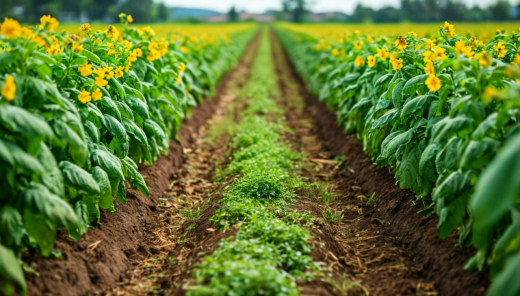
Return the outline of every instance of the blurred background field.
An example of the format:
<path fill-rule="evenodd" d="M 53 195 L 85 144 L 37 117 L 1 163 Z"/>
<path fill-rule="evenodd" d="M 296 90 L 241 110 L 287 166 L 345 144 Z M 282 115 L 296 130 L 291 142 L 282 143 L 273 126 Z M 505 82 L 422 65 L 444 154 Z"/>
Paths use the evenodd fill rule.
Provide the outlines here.
<path fill-rule="evenodd" d="M 520 0 L 374 0 L 369 2 L 328 0 L 277 0 L 252 1 L 244 0 L 76 0 L 0 0 L 0 20 L 9 17 L 26 24 L 37 24 L 41 16 L 50 14 L 61 22 L 59 29 L 78 34 L 80 23 L 90 23 L 94 30 L 105 30 L 108 23 L 117 23 L 120 11 L 131 15 L 138 27 L 152 25 L 157 34 L 164 35 L 185 31 L 205 33 L 224 32 L 230 27 L 225 23 L 250 22 L 275 22 L 282 21 L 308 24 L 312 26 L 320 26 L 320 32 L 356 31 L 378 35 L 406 34 L 412 31 L 425 38 L 437 34 L 439 26 L 447 21 L 455 25 L 458 36 L 476 36 L 483 40 L 491 39 L 499 30 L 511 32 L 520 30 Z"/>

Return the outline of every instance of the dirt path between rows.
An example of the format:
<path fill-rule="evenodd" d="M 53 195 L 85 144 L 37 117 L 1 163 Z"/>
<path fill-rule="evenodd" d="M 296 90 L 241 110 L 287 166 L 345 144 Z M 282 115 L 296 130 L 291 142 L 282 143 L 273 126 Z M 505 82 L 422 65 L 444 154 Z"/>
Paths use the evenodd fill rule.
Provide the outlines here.
<path fill-rule="evenodd" d="M 90 228 L 81 240 L 76 241 L 69 237 L 65 230 L 58 231 L 55 248 L 61 252 L 61 258 L 54 257 L 44 258 L 37 254 L 23 253 L 23 259 L 34 271 L 26 275 L 28 295 L 47 295 L 60 296 L 91 295 L 100 291 L 109 290 L 123 279 L 126 271 L 136 265 L 149 250 L 142 243 L 157 235 L 153 226 L 164 207 L 161 200 L 171 186 L 171 180 L 177 179 L 185 170 L 185 153 L 199 144 L 197 133 L 214 114 L 218 106 L 224 101 L 229 90 L 239 88 L 248 78 L 251 60 L 257 46 L 259 34 L 257 34 L 249 45 L 237 66 L 223 77 L 216 88 L 216 94 L 191 111 L 190 117 L 185 119 L 178 133 L 181 143 L 171 140 L 168 155 L 160 158 L 151 166 L 140 166 L 139 170 L 145 180 L 150 191 L 150 198 L 146 197 L 137 190 L 132 190 L 126 183 L 127 197 L 127 205 L 116 204 L 117 213 L 111 213 L 101 210 L 101 226 L 97 229 Z"/>
<path fill-rule="evenodd" d="M 458 237 L 455 233 L 444 240 L 439 240 L 436 228 L 438 220 L 436 216 L 424 217 L 416 213 L 423 208 L 412 204 L 415 199 L 413 193 L 399 188 L 390 172 L 386 169 L 378 169 L 363 151 L 362 145 L 354 135 L 347 134 L 337 125 L 337 116 L 308 92 L 305 84 L 299 77 L 274 32 L 271 31 L 274 57 L 280 86 L 284 96 L 290 101 L 299 96 L 303 98 L 304 106 L 299 107 L 290 103 L 286 105 L 286 124 L 296 131 L 296 141 L 303 144 L 304 150 L 310 160 L 317 164 L 319 171 L 307 171 L 307 175 L 310 180 L 327 182 L 330 187 L 341 196 L 335 202 L 328 205 L 329 209 L 319 208 L 313 211 L 320 212 L 326 210 L 343 215 L 341 222 L 331 226 L 336 241 L 341 247 L 341 254 L 334 254 L 352 280 L 359 280 L 362 286 L 372 295 L 484 295 L 489 283 L 487 276 L 473 272 L 464 271 L 463 266 L 474 253 L 473 249 L 457 247 Z M 367 201 L 374 194 L 372 202 Z M 309 201 L 310 206 L 317 204 Z M 341 160 L 339 165 L 334 160 Z"/>

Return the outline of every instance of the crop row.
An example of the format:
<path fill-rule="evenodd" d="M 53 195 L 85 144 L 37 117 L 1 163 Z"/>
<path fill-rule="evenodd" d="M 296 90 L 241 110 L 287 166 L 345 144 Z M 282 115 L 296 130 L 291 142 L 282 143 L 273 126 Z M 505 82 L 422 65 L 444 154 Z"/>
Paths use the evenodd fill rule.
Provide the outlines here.
<path fill-rule="evenodd" d="M 457 37 L 454 26 L 446 22 L 439 30 L 437 38 L 419 38 L 412 32 L 402 36 L 379 36 L 334 30 L 320 31 L 320 27 L 280 24 L 275 28 L 301 76 L 308 82 L 310 90 L 331 109 L 337 112 L 339 124 L 362 140 L 365 149 L 378 166 L 391 168 L 401 188 L 410 190 L 417 195 L 417 203 L 424 203 L 423 214 L 428 215 L 434 211 L 439 217 L 438 229 L 441 239 L 458 230 L 461 246 L 475 246 L 479 251 L 464 268 L 490 269 L 493 282 L 488 295 L 519 295 L 520 289 L 517 279 L 520 269 L 520 195 L 518 189 L 520 182 L 520 165 L 518 156 L 520 151 L 519 94 L 520 52 L 520 35 L 498 33 L 488 43 L 472 37 Z"/>
<path fill-rule="evenodd" d="M 210 219 L 220 231 L 235 228 L 239 229 L 235 236 L 221 241 L 218 250 L 205 258 L 196 268 L 194 273 L 196 284 L 188 288 L 188 295 L 299 295 L 295 279 L 312 280 L 320 270 L 310 255 L 313 246 L 307 241 L 311 238 L 311 233 L 300 225 L 301 221 L 311 222 L 309 214 L 295 211 L 289 208 L 295 202 L 294 189 L 306 186 L 299 176 L 299 162 L 303 157 L 294 151 L 283 142 L 281 131 L 286 130 L 281 124 L 272 122 L 271 118 L 282 112 L 271 98 L 276 88 L 276 81 L 269 44 L 269 35 L 264 32 L 253 67 L 250 81 L 243 90 L 245 96 L 249 97 L 247 109 L 242 113 L 242 117 L 235 130 L 231 131 L 234 135 L 230 143 L 233 160 L 217 177 L 229 185 L 224 188 L 222 198 L 217 203 L 221 206 Z"/>
<path fill-rule="evenodd" d="M 52 255 L 57 229 L 66 228 L 73 238 L 78 239 L 91 227 L 96 227 L 100 222 L 100 208 L 115 213 L 114 199 L 121 204 L 126 204 L 125 181 L 148 197 L 149 192 L 144 179 L 138 171 L 138 164 L 145 162 L 150 165 L 159 157 L 169 151 L 170 139 L 174 139 L 186 112 L 211 93 L 220 76 L 233 66 L 253 34 L 253 26 L 228 27 L 220 33 L 197 35 L 186 33 L 173 39 L 157 38 L 152 28 L 134 28 L 127 26 L 132 17 L 121 14 L 121 25 L 109 25 L 106 30 L 93 32 L 89 24 L 82 24 L 79 35 L 56 32 L 59 22 L 50 16 L 42 16 L 40 26 L 22 28 L 17 21 L 6 18 L 0 28 L 0 277 L 0 292 L 9 295 L 16 290 L 23 295 L 26 291 L 20 256 L 22 251 L 38 252 L 45 256 Z"/>

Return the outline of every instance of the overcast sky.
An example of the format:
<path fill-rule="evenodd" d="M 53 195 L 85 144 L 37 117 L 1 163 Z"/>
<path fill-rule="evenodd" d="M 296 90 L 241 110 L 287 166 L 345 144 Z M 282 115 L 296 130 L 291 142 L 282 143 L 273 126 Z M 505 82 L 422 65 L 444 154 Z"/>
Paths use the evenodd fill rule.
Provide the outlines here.
<path fill-rule="evenodd" d="M 233 5 L 240 10 L 244 9 L 248 12 L 255 13 L 261 13 L 269 9 L 281 10 L 281 0 L 161 0 L 169 6 L 174 6 L 194 8 L 204 8 L 226 13 Z M 372 0 L 368 1 L 344 0 L 312 0 L 314 4 L 311 9 L 315 12 L 341 11 L 347 13 L 351 13 L 354 9 L 357 3 L 361 2 L 366 6 L 370 6 L 376 8 L 389 5 L 395 6 L 399 6 L 400 0 Z M 487 6 L 491 3 L 495 3 L 497 0 L 461 0 L 471 7 L 477 4 L 483 7 Z M 518 3 L 518 0 L 508 0 L 513 4 Z"/>

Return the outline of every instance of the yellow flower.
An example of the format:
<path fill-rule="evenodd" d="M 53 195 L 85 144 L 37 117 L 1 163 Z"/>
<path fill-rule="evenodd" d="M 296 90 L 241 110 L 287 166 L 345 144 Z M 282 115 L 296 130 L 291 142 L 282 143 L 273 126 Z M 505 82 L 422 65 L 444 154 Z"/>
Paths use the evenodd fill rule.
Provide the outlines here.
<path fill-rule="evenodd" d="M 355 42 L 355 44 L 354 44 L 356 49 L 359 50 L 361 49 L 364 43 L 362 40 L 357 40 L 359 41 Z"/>
<path fill-rule="evenodd" d="M 484 90 L 483 95 L 483 97 L 489 100 L 490 100 L 494 99 L 497 95 L 497 89 L 491 86 L 487 86 Z"/>
<path fill-rule="evenodd" d="M 108 81 L 104 79 L 104 77 L 99 76 L 95 78 L 95 84 L 100 87 L 103 87 L 107 85 L 108 83 Z"/>
<path fill-rule="evenodd" d="M 441 47 L 437 46 L 434 48 L 434 52 L 431 55 L 430 59 L 435 61 L 436 60 L 446 60 L 447 58 L 446 54 L 445 56 L 446 49 L 445 49 Z"/>
<path fill-rule="evenodd" d="M 9 101 L 12 101 L 15 97 L 16 90 L 16 86 L 15 81 L 13 76 L 9 75 L 6 79 L 1 91 L 1 93 L 2 97 Z"/>
<path fill-rule="evenodd" d="M 450 38 L 455 36 L 455 33 L 454 26 L 450 24 L 446 21 L 442 28 L 445 30 L 446 34 L 447 37 Z"/>
<path fill-rule="evenodd" d="M 47 53 L 50 55 L 55 55 L 60 53 L 63 52 L 64 48 L 63 48 L 58 44 L 60 43 L 54 43 L 47 49 Z"/>
<path fill-rule="evenodd" d="M 85 104 L 86 103 L 91 101 L 91 99 L 90 92 L 83 90 L 78 96 L 79 101 Z"/>
<path fill-rule="evenodd" d="M 134 52 L 136 57 L 142 57 L 143 53 L 143 51 L 139 48 L 135 49 L 132 51 Z"/>
<path fill-rule="evenodd" d="M 399 59 L 394 59 L 392 62 L 393 69 L 396 71 L 399 71 L 403 66 L 403 61 L 400 57 Z"/>
<path fill-rule="evenodd" d="M 131 42 L 127 40 L 123 40 L 123 42 L 122 42 L 124 47 L 128 49 L 130 49 L 132 46 Z"/>
<path fill-rule="evenodd" d="M 127 63 L 125 67 L 125 72 L 128 72 L 129 71 L 131 66 L 131 62 L 129 61 L 127 61 Z"/>
<path fill-rule="evenodd" d="M 399 36 L 395 43 L 394 43 L 397 48 L 402 51 L 407 47 L 407 43 L 403 36 Z"/>
<path fill-rule="evenodd" d="M 102 41 L 100 39 L 96 39 L 94 42 L 94 45 L 98 45 L 102 44 Z"/>
<path fill-rule="evenodd" d="M 520 65 L 520 54 L 517 53 L 514 58 L 514 59 L 511 63 L 511 64 L 516 65 Z"/>
<path fill-rule="evenodd" d="M 21 32 L 22 30 L 22 34 L 25 39 L 28 39 L 32 37 L 33 36 L 33 32 L 32 29 L 26 27 L 22 27 Z"/>
<path fill-rule="evenodd" d="M 177 77 L 176 82 L 177 85 L 181 85 L 180 84 L 182 80 L 182 76 L 180 73 Z"/>
<path fill-rule="evenodd" d="M 368 66 L 370 67 L 374 67 L 376 63 L 376 59 L 375 56 L 371 56 L 373 55 L 367 57 Z"/>
<path fill-rule="evenodd" d="M 94 101 L 97 101 L 102 99 L 102 95 L 103 95 L 99 88 L 95 88 L 97 89 L 92 93 L 92 97 Z"/>
<path fill-rule="evenodd" d="M 137 53 L 134 49 L 134 51 L 130 52 L 128 57 L 127 60 L 127 61 L 132 62 L 133 62 L 137 60 Z"/>
<path fill-rule="evenodd" d="M 72 47 L 72 51 L 80 53 L 83 49 L 83 45 L 81 43 L 73 42 Z"/>
<path fill-rule="evenodd" d="M 48 26 L 49 32 L 52 32 L 58 27 L 59 23 L 56 18 L 52 17 L 49 15 L 45 15 L 40 18 L 41 23 L 39 27 L 40 30 L 43 30 L 48 23 Z"/>
<path fill-rule="evenodd" d="M 390 58 L 390 62 L 392 63 L 396 60 L 398 55 L 399 55 L 399 52 L 393 52 Z"/>
<path fill-rule="evenodd" d="M 441 87 L 441 83 L 440 79 L 433 74 L 430 74 L 425 83 L 430 91 L 434 92 L 440 89 Z"/>
<path fill-rule="evenodd" d="M 483 67 L 487 67 L 491 66 L 492 62 L 492 60 L 490 56 L 484 51 L 478 55 L 479 59 L 479 64 Z"/>
<path fill-rule="evenodd" d="M 432 61 L 428 61 L 427 63 L 426 61 L 426 65 L 424 69 L 425 70 L 425 74 L 435 74 L 435 71 L 434 66 Z"/>
<path fill-rule="evenodd" d="M 6 17 L 3 23 L 1 24 L 0 29 L 0 34 L 3 35 L 7 38 L 12 39 L 18 38 L 21 34 L 22 33 L 22 29 L 20 25 L 17 20 L 10 19 Z"/>
<path fill-rule="evenodd" d="M 181 46 L 180 49 L 180 51 L 184 53 L 188 53 L 189 52 L 189 48 L 185 46 Z"/>
<path fill-rule="evenodd" d="M 107 64 L 103 69 L 104 77 L 107 79 L 111 79 L 113 75 L 114 77 L 114 72 L 112 71 L 113 67 L 109 67 Z"/>
<path fill-rule="evenodd" d="M 363 57 L 359 56 L 358 55 L 354 62 L 355 66 L 359 67 L 365 65 L 365 59 Z"/>
<path fill-rule="evenodd" d="M 108 39 L 109 38 L 117 38 L 121 35 L 120 34 L 118 30 L 115 26 L 111 25 L 110 24 L 105 32 Z"/>
<path fill-rule="evenodd" d="M 461 40 L 457 42 L 456 41 L 455 48 L 459 53 L 463 53 L 464 49 L 466 46 L 466 42 L 462 40 Z"/>
<path fill-rule="evenodd" d="M 92 64 L 88 64 L 88 62 L 85 62 L 82 66 L 78 68 L 82 76 L 87 76 L 91 75 L 93 71 L 92 70 Z"/>
<path fill-rule="evenodd" d="M 124 71 L 123 73 L 124 67 L 120 66 L 119 67 L 115 69 L 115 77 L 116 79 L 122 77 L 124 73 Z"/>
<path fill-rule="evenodd" d="M 132 23 L 133 21 L 133 19 L 131 15 L 127 15 L 127 21 L 128 23 Z"/>
<path fill-rule="evenodd" d="M 373 42 L 373 37 L 370 35 L 367 36 L 367 41 L 369 42 Z"/>
<path fill-rule="evenodd" d="M 504 57 L 506 55 L 507 51 L 508 50 L 504 48 L 506 47 L 501 43 L 503 42 L 497 42 L 499 43 L 493 46 L 497 53 L 497 57 L 500 58 Z"/>
<path fill-rule="evenodd" d="M 381 48 L 383 49 L 377 49 L 377 55 L 382 59 L 380 60 L 384 61 L 389 57 L 389 53 L 387 52 L 386 48 Z"/>
<path fill-rule="evenodd" d="M 423 54 L 424 57 L 423 60 L 425 63 L 429 61 L 430 61 L 430 57 L 432 54 L 432 52 L 430 51 L 425 51 Z"/>
<path fill-rule="evenodd" d="M 183 63 L 181 63 L 181 64 L 178 68 L 179 71 L 181 72 L 185 72 L 186 68 L 186 65 Z"/>
<path fill-rule="evenodd" d="M 80 31 L 83 33 L 90 33 L 91 31 L 91 29 L 90 24 L 86 23 L 84 25 L 83 23 L 80 27 Z"/>
<path fill-rule="evenodd" d="M 338 49 L 334 48 L 331 53 L 333 57 L 334 56 L 335 57 L 339 55 L 340 54 Z"/>
<path fill-rule="evenodd" d="M 425 49 L 429 49 L 435 46 L 435 42 L 433 40 L 429 39 L 427 39 L 426 42 Z"/>
<path fill-rule="evenodd" d="M 475 54 L 472 50 L 472 47 L 471 46 L 467 46 L 463 48 L 462 53 L 468 57 L 469 58 L 474 58 Z"/>

